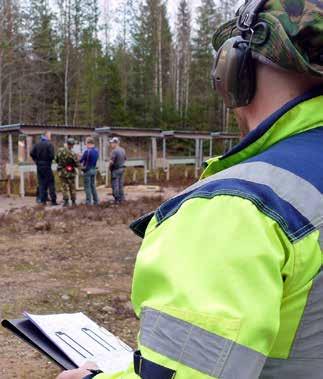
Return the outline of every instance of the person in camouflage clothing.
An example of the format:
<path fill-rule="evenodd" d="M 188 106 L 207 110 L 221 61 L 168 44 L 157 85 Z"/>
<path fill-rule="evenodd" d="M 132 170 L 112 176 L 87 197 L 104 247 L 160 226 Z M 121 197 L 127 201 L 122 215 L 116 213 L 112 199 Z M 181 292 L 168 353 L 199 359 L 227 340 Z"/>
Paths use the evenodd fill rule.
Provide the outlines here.
<path fill-rule="evenodd" d="M 69 198 L 71 199 L 72 205 L 76 205 L 76 193 L 75 178 L 77 173 L 76 170 L 79 165 L 77 156 L 72 150 L 75 144 L 75 140 L 72 138 L 68 138 L 66 146 L 58 150 L 55 159 L 57 163 L 58 167 L 58 175 L 60 179 L 62 188 L 63 198 L 63 206 L 65 207 L 69 205 Z"/>

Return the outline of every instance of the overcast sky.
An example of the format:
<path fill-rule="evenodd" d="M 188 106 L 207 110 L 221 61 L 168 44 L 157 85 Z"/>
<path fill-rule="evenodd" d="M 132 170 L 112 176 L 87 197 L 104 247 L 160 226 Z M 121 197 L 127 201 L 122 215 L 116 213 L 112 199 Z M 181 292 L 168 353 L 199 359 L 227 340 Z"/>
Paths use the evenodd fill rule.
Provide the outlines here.
<path fill-rule="evenodd" d="M 173 28 L 176 17 L 177 10 L 180 0 L 168 0 L 168 11 L 170 16 L 171 22 L 171 27 Z M 111 11 L 115 11 L 113 10 L 117 9 L 121 2 L 121 0 L 99 0 L 101 5 L 101 10 L 104 14 L 105 12 L 104 10 L 108 8 Z M 195 13 L 196 9 L 200 4 L 200 0 L 188 0 L 190 4 L 191 8 L 193 12 L 193 20 L 195 17 Z M 115 35 L 115 31 L 116 32 L 115 28 L 113 27 L 111 31 L 112 39 Z M 243 2 L 243 0 L 237 0 L 237 6 Z M 219 4 L 222 0 L 218 0 Z"/>
<path fill-rule="evenodd" d="M 119 0 L 100 0 L 102 7 L 103 8 L 107 6 L 112 10 L 118 7 L 118 3 L 119 4 L 122 2 Z M 177 8 L 178 6 L 179 0 L 168 0 L 168 2 L 169 14 L 173 17 L 175 17 Z M 201 0 L 189 0 L 189 1 L 191 4 L 192 9 L 194 9 L 199 5 L 200 1 Z"/>
<path fill-rule="evenodd" d="M 114 9 L 118 7 L 118 5 L 122 2 L 119 0 L 98 0 L 101 2 L 102 8 L 107 7 L 107 5 L 110 9 Z M 177 8 L 180 0 L 168 0 L 168 5 L 169 13 L 173 18 L 174 19 L 176 14 Z M 189 2 L 193 11 L 193 12 L 200 3 L 200 0 L 189 0 Z M 243 0 L 237 0 L 237 6 L 243 2 Z M 221 0 L 218 1 L 221 2 Z"/>

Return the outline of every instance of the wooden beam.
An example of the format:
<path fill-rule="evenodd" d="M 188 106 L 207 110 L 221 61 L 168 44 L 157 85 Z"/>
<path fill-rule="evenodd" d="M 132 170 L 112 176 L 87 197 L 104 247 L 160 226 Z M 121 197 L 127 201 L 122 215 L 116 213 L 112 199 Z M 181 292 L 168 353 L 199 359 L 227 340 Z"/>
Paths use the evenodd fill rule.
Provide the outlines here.
<path fill-rule="evenodd" d="M 91 128 L 79 128 L 75 127 L 67 128 L 68 127 L 57 128 L 53 127 L 43 128 L 32 126 L 23 126 L 22 128 L 21 126 L 21 131 L 25 134 L 30 136 L 37 135 L 41 135 L 45 130 L 50 132 L 53 136 L 56 135 L 60 135 L 68 137 L 69 136 L 88 136 L 93 134 L 95 129 Z"/>

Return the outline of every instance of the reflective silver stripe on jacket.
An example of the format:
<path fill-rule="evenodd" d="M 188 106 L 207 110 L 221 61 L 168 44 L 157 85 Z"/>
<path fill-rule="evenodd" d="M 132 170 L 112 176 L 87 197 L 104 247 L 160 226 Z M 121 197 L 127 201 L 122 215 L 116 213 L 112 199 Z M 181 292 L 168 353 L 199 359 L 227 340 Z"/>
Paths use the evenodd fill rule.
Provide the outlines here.
<path fill-rule="evenodd" d="M 248 163 L 243 163 L 232 167 L 207 178 L 199 182 L 188 188 L 185 192 L 190 192 L 192 189 L 196 189 L 205 184 L 214 180 L 231 179 L 239 179 L 249 181 L 260 184 L 266 185 L 272 189 L 278 196 L 289 203 L 316 226 L 323 223 L 323 196 L 318 189 L 310 183 L 302 178 L 294 174 L 289 171 L 270 164 L 262 162 L 252 162 Z"/>
<path fill-rule="evenodd" d="M 161 312 L 148 308 L 144 308 L 141 315 L 140 343 L 144 346 L 158 353 L 184 365 L 215 378 L 224 379 L 230 379 L 234 378 L 245 379 L 258 378 L 261 372 L 266 359 L 263 355 L 257 352 L 218 335 L 207 331 L 194 325 Z"/>
<path fill-rule="evenodd" d="M 312 289 L 309 295 L 307 304 L 303 315 L 302 320 L 296 335 L 292 350 L 289 359 L 285 360 L 272 359 L 268 359 L 260 379 L 316 379 L 323 378 L 323 272 L 322 270 L 314 280 Z"/>
<path fill-rule="evenodd" d="M 204 185 L 215 180 L 232 179 L 238 179 L 268 186 L 281 198 L 292 205 L 297 211 L 310 221 L 311 224 L 321 232 L 320 244 L 323 248 L 323 239 L 322 235 L 323 229 L 323 196 L 320 191 L 309 182 L 285 169 L 263 162 L 251 162 L 239 164 L 209 177 L 198 182 L 186 189 L 182 194 L 187 193 Z"/>

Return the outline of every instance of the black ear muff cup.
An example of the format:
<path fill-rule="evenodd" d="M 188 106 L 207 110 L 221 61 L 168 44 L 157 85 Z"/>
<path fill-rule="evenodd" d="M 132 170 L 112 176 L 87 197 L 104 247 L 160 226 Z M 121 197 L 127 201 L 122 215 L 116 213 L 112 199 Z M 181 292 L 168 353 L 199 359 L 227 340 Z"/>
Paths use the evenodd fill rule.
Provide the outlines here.
<path fill-rule="evenodd" d="M 212 78 L 215 89 L 221 96 L 224 100 L 225 104 L 228 108 L 236 108 L 248 105 L 253 99 L 255 92 L 255 75 L 256 71 L 250 47 L 248 41 L 244 40 L 241 36 L 231 38 L 225 42 L 218 52 L 214 64 L 212 72 Z"/>

